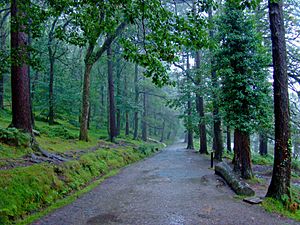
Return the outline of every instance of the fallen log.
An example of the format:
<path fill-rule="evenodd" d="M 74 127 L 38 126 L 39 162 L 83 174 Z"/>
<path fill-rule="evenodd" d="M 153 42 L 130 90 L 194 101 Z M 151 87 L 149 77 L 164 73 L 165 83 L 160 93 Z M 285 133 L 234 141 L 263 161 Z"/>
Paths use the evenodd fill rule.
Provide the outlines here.
<path fill-rule="evenodd" d="M 255 191 L 246 183 L 241 180 L 236 175 L 233 171 L 231 167 L 225 162 L 219 162 L 215 167 L 215 173 L 223 178 L 236 194 L 241 195 L 249 196 L 253 196 L 255 195 Z"/>

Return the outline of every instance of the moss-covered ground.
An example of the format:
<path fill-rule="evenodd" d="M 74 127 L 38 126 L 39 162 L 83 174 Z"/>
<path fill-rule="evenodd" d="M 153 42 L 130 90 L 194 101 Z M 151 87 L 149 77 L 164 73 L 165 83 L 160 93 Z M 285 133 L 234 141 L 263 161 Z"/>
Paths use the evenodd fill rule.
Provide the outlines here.
<path fill-rule="evenodd" d="M 29 147 L 25 145 L 5 144 L 0 141 L 0 224 L 10 224 L 15 223 L 22 224 L 26 224 L 51 210 L 67 203 L 73 200 L 79 195 L 91 189 L 94 185 L 99 183 L 104 178 L 113 174 L 120 168 L 149 156 L 162 147 L 162 145 L 155 143 L 147 143 L 124 136 L 116 140 L 116 143 L 109 143 L 104 139 L 98 139 L 106 136 L 106 132 L 102 130 L 91 129 L 89 133 L 90 142 L 77 141 L 78 128 L 63 121 L 58 121 L 59 124 L 51 126 L 44 122 L 36 121 L 35 128 L 39 135 L 36 139 L 40 147 L 48 151 L 66 157 L 69 161 L 58 163 L 51 163 L 47 162 L 37 163 L 30 162 L 30 155 L 35 152 Z M 20 134 L 12 132 L 7 133 L 6 129 L 10 122 L 10 112 L 0 111 L 0 128 L 4 137 L 13 139 Z"/>

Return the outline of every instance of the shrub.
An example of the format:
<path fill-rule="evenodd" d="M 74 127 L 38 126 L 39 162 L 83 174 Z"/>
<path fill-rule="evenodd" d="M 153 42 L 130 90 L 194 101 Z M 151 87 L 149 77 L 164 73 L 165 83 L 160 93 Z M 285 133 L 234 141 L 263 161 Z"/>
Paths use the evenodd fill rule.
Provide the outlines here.
<path fill-rule="evenodd" d="M 30 146 L 30 142 L 31 138 L 29 134 L 25 133 L 22 132 L 15 128 L 0 128 L 0 141 L 3 143 L 13 146 L 19 146 L 26 147 Z"/>

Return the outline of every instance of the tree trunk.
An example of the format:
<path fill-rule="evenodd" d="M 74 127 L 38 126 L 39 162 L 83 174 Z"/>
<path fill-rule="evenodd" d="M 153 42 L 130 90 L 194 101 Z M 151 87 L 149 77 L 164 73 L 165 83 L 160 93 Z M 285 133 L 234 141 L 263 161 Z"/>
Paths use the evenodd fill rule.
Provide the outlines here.
<path fill-rule="evenodd" d="M 247 179 L 251 179 L 253 176 L 251 158 L 250 141 L 250 137 L 248 133 L 244 132 L 240 132 L 241 136 L 240 135 L 241 143 L 241 150 L 240 148 L 241 156 L 241 172 L 242 178 Z"/>
<path fill-rule="evenodd" d="M 126 111 L 125 116 L 125 135 L 128 136 L 130 132 L 129 125 L 129 115 L 128 111 Z"/>
<path fill-rule="evenodd" d="M 83 90 L 82 105 L 80 123 L 80 133 L 79 140 L 86 141 L 88 141 L 88 116 L 89 108 L 90 88 L 90 75 L 92 67 L 92 64 L 89 64 L 88 60 L 85 64 L 85 69 L 83 86 Z"/>
<path fill-rule="evenodd" d="M 200 154 L 208 154 L 207 145 L 206 129 L 204 109 L 204 100 L 203 96 L 202 96 L 197 93 L 196 94 L 196 101 L 197 109 L 199 116 L 199 121 L 198 125 L 200 137 L 200 151 L 199 149 Z M 199 70 L 200 68 L 200 52 L 198 51 L 197 50 L 195 59 L 196 65 L 196 69 Z M 202 76 L 199 71 L 197 71 L 196 80 L 197 81 L 196 84 L 197 86 L 201 86 L 202 84 Z"/>
<path fill-rule="evenodd" d="M 191 96 L 189 92 L 188 94 L 187 111 L 188 116 L 187 121 L 187 149 L 194 149 L 193 136 L 193 132 L 192 115 L 192 105 Z M 187 53 L 187 60 L 186 64 L 187 68 L 187 75 L 189 75 L 190 71 L 189 53 Z M 189 82 L 189 77 L 187 77 L 187 82 Z"/>
<path fill-rule="evenodd" d="M 110 133 L 109 131 L 110 141 L 113 143 L 116 135 L 116 120 L 115 116 L 116 112 L 115 107 L 114 90 L 113 73 L 113 67 L 112 56 L 113 58 L 111 46 L 109 46 L 107 50 L 107 55 L 108 59 L 107 64 L 108 62 L 108 87 L 109 105 L 109 115 Z"/>
<path fill-rule="evenodd" d="M 26 63 L 28 55 L 27 51 L 28 43 L 28 38 L 27 34 L 23 31 L 26 26 L 27 25 L 23 24 L 25 20 L 21 17 L 26 12 L 22 12 L 19 7 L 22 4 L 27 4 L 30 2 L 26 2 L 17 0 L 11 0 L 11 17 L 12 21 L 11 23 L 12 27 L 11 32 L 11 56 L 12 60 L 11 69 L 11 77 L 12 99 L 12 126 L 13 126 L 26 132 L 32 133 L 31 107 L 30 102 L 30 88 L 29 67 Z"/>
<path fill-rule="evenodd" d="M 126 105 L 125 116 L 125 135 L 129 135 L 129 113 Z M 127 77 L 128 76 L 124 75 L 124 92 L 125 100 L 127 101 L 128 90 Z"/>
<path fill-rule="evenodd" d="M 116 82 L 117 87 L 117 91 L 116 96 L 117 96 L 116 113 L 116 135 L 117 137 L 120 133 L 121 127 L 121 112 L 120 103 L 121 105 L 120 99 L 121 95 L 120 80 L 120 72 L 118 67 L 117 72 L 117 84 Z M 118 66 L 119 68 L 119 65 Z"/>
<path fill-rule="evenodd" d="M 213 149 L 215 152 L 215 159 L 221 161 L 222 159 L 224 149 L 223 145 L 223 141 L 221 125 L 221 119 L 219 113 L 218 101 L 218 97 L 216 91 L 219 87 L 217 75 L 216 76 L 215 62 L 213 54 L 212 53 L 211 66 L 211 78 L 213 89 L 212 97 L 213 105 Z M 209 29 L 209 35 L 211 39 L 214 39 L 214 34 L 213 29 Z M 210 7 L 208 11 L 209 20 L 212 21 L 212 10 Z"/>
<path fill-rule="evenodd" d="M 50 46 L 48 46 L 49 58 L 50 65 L 49 76 L 49 110 L 48 119 L 49 125 L 53 125 L 54 123 L 54 99 L 53 92 L 54 74 L 54 66 L 55 60 L 54 56 L 52 52 L 52 47 Z"/>
<path fill-rule="evenodd" d="M 53 87 L 54 79 L 54 73 L 55 55 L 55 49 L 53 52 L 53 45 L 52 47 L 54 37 L 55 27 L 58 20 L 58 17 L 56 17 L 53 22 L 51 26 L 51 28 L 48 35 L 48 54 L 50 67 L 49 70 L 49 108 L 48 121 L 50 125 L 53 125 L 54 123 L 54 116 L 55 118 L 54 109 L 54 91 Z"/>
<path fill-rule="evenodd" d="M 167 136 L 167 140 L 169 140 L 171 136 L 171 131 L 169 131 Z"/>
<path fill-rule="evenodd" d="M 30 66 L 28 66 L 28 74 L 29 80 L 28 78 L 29 94 L 30 107 L 31 121 L 32 125 L 32 129 L 34 129 L 35 125 L 33 110 L 32 100 L 31 95 L 32 94 L 31 91 L 31 82 L 30 78 L 31 76 L 30 71 L 31 73 Z M 32 40 L 30 30 L 28 32 L 28 46 L 30 47 L 32 43 Z M 31 57 L 30 52 L 29 50 L 27 56 L 29 60 Z M 30 27 L 30 24 L 29 25 Z"/>
<path fill-rule="evenodd" d="M 187 133 L 188 131 L 187 136 L 187 149 L 194 149 L 193 136 L 193 131 L 191 119 L 192 109 L 192 103 L 190 99 L 188 101 L 188 128 Z"/>
<path fill-rule="evenodd" d="M 165 126 L 165 121 L 164 119 L 163 124 L 161 132 L 161 135 L 160 142 L 163 142 L 164 140 Z"/>
<path fill-rule="evenodd" d="M 4 70 L 2 69 L 0 69 L 0 109 L 4 109 Z M 3 53 L 7 52 L 6 51 L 6 39 L 7 35 L 5 31 L 4 25 L 5 24 L 1 24 L 0 31 L 0 48 Z M 5 18 L 0 18 L 3 20 L 5 20 Z M 2 22 L 4 23 L 4 21 Z"/>
<path fill-rule="evenodd" d="M 133 138 L 136 139 L 138 138 L 138 130 L 139 122 L 138 113 L 139 97 L 139 93 L 138 76 L 138 64 L 135 64 L 135 76 L 134 80 L 135 90 L 135 104 L 136 108 L 134 114 L 134 134 Z"/>
<path fill-rule="evenodd" d="M 260 155 L 264 156 L 268 154 L 268 139 L 266 134 L 261 133 L 260 135 L 259 133 L 259 151 Z"/>
<path fill-rule="evenodd" d="M 89 107 L 88 116 L 87 126 L 88 130 L 90 129 L 91 115 L 91 107 L 92 109 L 91 103 L 89 103 Z"/>
<path fill-rule="evenodd" d="M 273 197 L 277 199 L 282 200 L 283 195 L 290 197 L 291 162 L 291 142 L 289 120 L 290 120 L 289 107 L 288 85 L 287 68 L 285 33 L 283 11 L 282 6 L 283 4 L 281 0 L 277 1 L 269 1 L 268 2 L 271 34 L 272 46 L 272 52 L 274 72 L 273 74 L 274 98 L 275 131 L 275 147 L 273 171 L 271 182 L 267 194 L 268 197 Z"/>
<path fill-rule="evenodd" d="M 236 172 L 240 172 L 241 170 L 241 159 L 240 152 L 241 148 L 240 145 L 239 147 L 240 143 L 238 140 L 239 138 L 238 131 L 236 128 L 234 131 L 234 157 L 232 162 L 234 165 L 234 171 Z"/>
<path fill-rule="evenodd" d="M 39 72 L 36 71 L 34 77 L 34 78 L 31 84 L 31 101 L 34 102 L 35 96 L 35 91 L 37 90 L 35 90 L 37 82 L 38 82 L 39 76 Z"/>
<path fill-rule="evenodd" d="M 147 132 L 148 134 L 147 129 L 147 98 L 146 91 L 144 91 L 143 98 L 143 112 L 142 127 L 142 139 L 143 141 L 147 141 Z"/>
<path fill-rule="evenodd" d="M 184 142 L 182 143 L 187 143 L 188 141 L 188 131 L 186 130 L 184 134 Z"/>
<path fill-rule="evenodd" d="M 4 109 L 4 73 L 0 73 L 0 109 Z"/>
<path fill-rule="evenodd" d="M 247 179 L 251 179 L 253 176 L 251 162 L 250 140 L 250 137 L 248 133 L 240 130 L 236 128 L 235 133 L 235 145 L 236 143 L 235 150 L 239 158 L 240 164 L 240 169 L 242 178 Z M 234 163 L 238 163 L 238 160 L 237 162 Z"/>
<path fill-rule="evenodd" d="M 214 95 L 213 98 L 213 143 L 215 154 L 215 159 L 219 160 L 220 161 L 222 160 L 223 152 L 224 151 L 223 140 L 221 121 L 219 113 L 219 109 L 216 98 L 217 98 L 215 94 L 212 95 Z M 212 76 L 213 77 L 212 80 L 217 79 L 215 76 L 215 71 L 213 71 Z M 215 85 L 217 84 L 212 84 Z"/>
<path fill-rule="evenodd" d="M 230 152 L 231 152 L 231 133 L 230 128 L 231 127 L 227 126 L 226 133 L 227 135 L 226 136 L 227 140 L 226 138 L 227 142 L 227 151 Z"/>

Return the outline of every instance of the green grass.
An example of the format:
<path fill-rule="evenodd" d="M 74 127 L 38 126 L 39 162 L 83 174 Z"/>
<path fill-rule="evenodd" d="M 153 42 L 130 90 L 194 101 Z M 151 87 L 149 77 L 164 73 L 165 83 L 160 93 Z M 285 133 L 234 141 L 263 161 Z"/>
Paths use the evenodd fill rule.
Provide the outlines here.
<path fill-rule="evenodd" d="M 38 212 L 28 216 L 25 219 L 16 221 L 16 225 L 24 225 L 29 224 L 50 213 L 57 209 L 69 204 L 73 202 L 78 198 L 86 193 L 87 193 L 93 189 L 106 179 L 117 174 L 119 171 L 119 169 L 116 169 L 109 172 L 109 173 L 104 176 L 103 176 L 91 183 L 86 187 L 64 198 L 59 200 L 52 204 L 44 210 Z"/>
<path fill-rule="evenodd" d="M 292 212 L 286 208 L 288 207 L 285 206 L 279 201 L 275 199 L 271 198 L 265 198 L 265 199 L 262 204 L 263 207 L 266 211 L 274 213 L 277 213 L 289 218 L 294 219 L 298 221 L 300 221 L 300 210 L 298 209 L 297 211 L 293 212 Z"/>
<path fill-rule="evenodd" d="M 71 150 L 82 150 L 97 146 L 100 141 L 106 145 L 111 146 L 108 148 L 104 147 L 82 154 L 78 160 L 73 160 L 57 165 L 46 163 L 37 164 L 5 170 L 0 170 L 0 224 L 11 224 L 17 222 L 19 224 L 26 224 L 59 207 L 73 201 L 80 195 L 90 190 L 98 184 L 105 178 L 114 174 L 117 169 L 142 159 L 150 155 L 163 146 L 156 143 L 146 143 L 123 136 L 116 139 L 116 143 L 112 144 L 105 141 L 107 134 L 107 130 L 101 130 L 91 129 L 89 132 L 89 142 L 78 141 L 79 128 L 59 119 L 58 124 L 51 126 L 44 122 L 40 121 L 36 121 L 36 130 L 40 132 L 40 136 L 36 137 L 39 144 L 42 148 L 49 151 L 62 153 Z M 22 157 L 34 151 L 23 143 L 23 134 L 17 131 L 6 128 L 11 121 L 9 111 L 0 111 L 0 140 L 5 141 L 9 140 L 9 145 L 0 142 L 0 166 L 4 166 L 7 161 L 22 160 Z M 101 136 L 105 140 L 98 140 Z"/>
<path fill-rule="evenodd" d="M 109 171 L 116 169 L 137 161 L 147 156 L 153 151 L 151 146 L 146 151 L 144 147 L 140 150 L 135 148 L 130 148 L 100 149 L 93 152 L 82 155 L 79 160 L 68 161 L 60 165 L 55 165 L 46 163 L 40 164 L 36 164 L 32 166 L 15 168 L 10 170 L 4 170 L 0 171 L 0 224 L 9 224 L 13 221 L 24 218 L 32 212 L 51 205 L 51 203 L 63 198 L 72 192 L 77 191 L 85 187 L 89 182 L 97 177 L 103 176 L 109 173 Z"/>
<path fill-rule="evenodd" d="M 273 165 L 274 158 L 270 155 L 262 156 L 257 153 L 252 153 L 252 162 L 253 164 L 262 165 Z"/>

